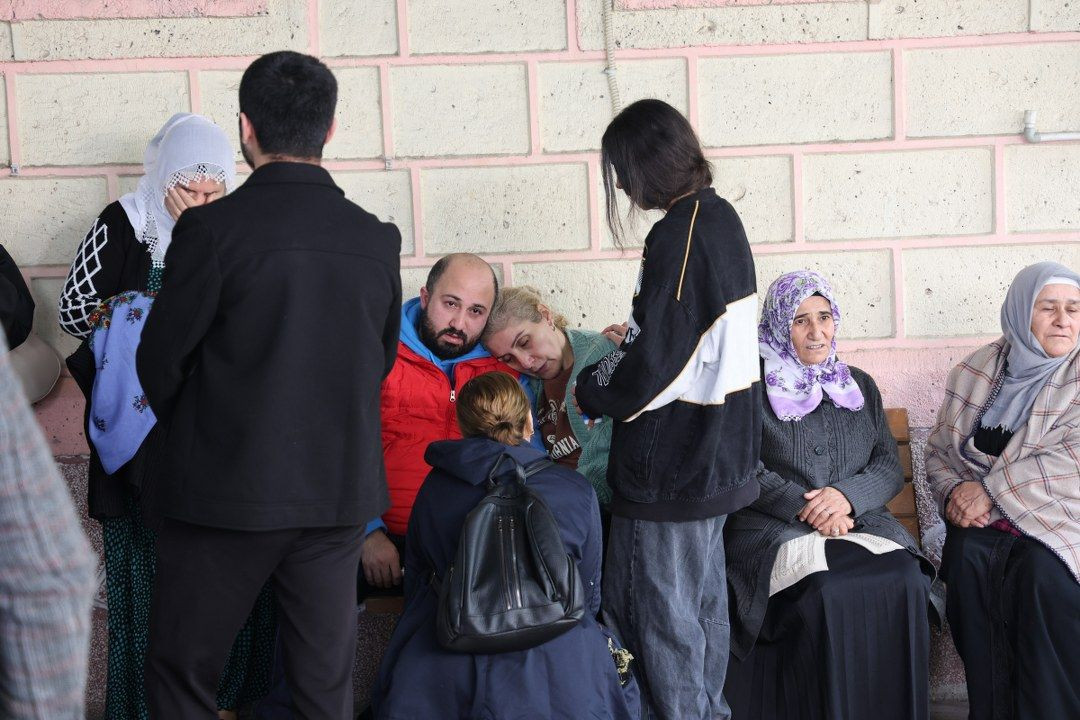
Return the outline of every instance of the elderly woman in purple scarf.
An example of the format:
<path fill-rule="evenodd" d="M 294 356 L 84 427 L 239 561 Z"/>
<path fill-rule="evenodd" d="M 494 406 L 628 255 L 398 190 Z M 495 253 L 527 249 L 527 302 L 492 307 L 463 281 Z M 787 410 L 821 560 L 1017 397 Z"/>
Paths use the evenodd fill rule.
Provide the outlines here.
<path fill-rule="evenodd" d="M 732 654 L 724 692 L 736 719 L 919 720 L 928 718 L 929 607 L 932 566 L 920 554 L 916 542 L 884 507 L 902 488 L 903 474 L 876 384 L 867 374 L 837 359 L 835 335 L 841 316 L 829 283 L 819 274 L 804 270 L 785 274 L 771 284 L 764 301 L 758 336 L 765 388 L 758 501 L 729 518 L 725 537 L 732 608 Z"/>

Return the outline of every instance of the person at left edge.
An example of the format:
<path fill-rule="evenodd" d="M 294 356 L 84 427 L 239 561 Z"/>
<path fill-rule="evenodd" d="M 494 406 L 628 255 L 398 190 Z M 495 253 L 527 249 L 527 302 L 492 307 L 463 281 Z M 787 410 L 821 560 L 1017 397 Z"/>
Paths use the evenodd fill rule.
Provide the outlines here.
<path fill-rule="evenodd" d="M 254 172 L 241 188 L 216 203 L 184 211 L 166 257 L 167 276 L 142 335 L 136 366 L 152 409 L 171 420 L 160 498 L 163 520 L 159 538 L 146 683 L 153 718 L 212 717 L 214 710 L 213 690 L 228 653 L 228 645 L 264 582 L 272 578 L 277 595 L 285 666 L 298 715 L 314 720 L 343 720 L 352 714 L 351 673 L 356 644 L 355 583 L 364 524 L 387 507 L 379 428 L 379 387 L 396 357 L 400 312 L 399 231 L 346 199 L 321 164 L 323 146 L 333 135 L 338 84 L 329 69 L 314 57 L 287 51 L 265 54 L 247 67 L 239 87 L 241 147 Z"/>

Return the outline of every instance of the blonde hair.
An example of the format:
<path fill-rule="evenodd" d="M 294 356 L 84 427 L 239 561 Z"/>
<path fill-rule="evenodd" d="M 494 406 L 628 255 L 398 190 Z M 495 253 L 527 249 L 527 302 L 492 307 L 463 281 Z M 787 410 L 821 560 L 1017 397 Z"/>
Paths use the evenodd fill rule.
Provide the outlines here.
<path fill-rule="evenodd" d="M 457 398 L 456 411 L 459 426 L 464 437 L 486 437 L 507 445 L 518 445 L 525 439 L 526 425 L 531 413 L 529 401 L 517 380 L 507 373 L 496 371 L 480 375 L 468 381 L 461 390 Z"/>
<path fill-rule="evenodd" d="M 554 326 L 560 330 L 564 329 L 568 323 L 565 317 L 543 302 L 539 290 L 530 286 L 505 287 L 500 291 L 488 318 L 487 324 L 482 336 L 485 339 L 502 330 L 512 321 L 544 322 L 540 309 L 543 306 L 551 312 Z"/>

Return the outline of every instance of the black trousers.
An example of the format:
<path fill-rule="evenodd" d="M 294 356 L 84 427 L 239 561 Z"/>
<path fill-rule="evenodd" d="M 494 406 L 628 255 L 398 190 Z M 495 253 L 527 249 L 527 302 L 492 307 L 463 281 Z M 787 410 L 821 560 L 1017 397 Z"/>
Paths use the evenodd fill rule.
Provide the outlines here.
<path fill-rule="evenodd" d="M 231 643 L 248 614 L 263 584 L 272 578 L 280 611 L 279 628 L 286 670 L 298 716 L 311 720 L 344 720 L 353 716 L 352 670 L 356 644 L 355 586 L 363 529 L 354 527 L 247 532 L 198 526 L 165 519 L 158 534 L 156 579 L 151 607 L 149 648 L 144 681 L 153 720 L 216 718 L 215 692 Z"/>
<path fill-rule="evenodd" d="M 948 526 L 940 574 L 947 584 L 946 613 L 955 644 L 965 667 L 971 720 L 1026 720 L 1030 718 L 1080 718 L 1080 587 L 1063 562 L 1039 542 L 988 528 L 962 528 Z"/>
<path fill-rule="evenodd" d="M 929 601 L 930 579 L 922 570 L 918 559 L 902 549 L 877 555 L 851 542 L 830 539 L 826 544 L 827 571 L 813 573 L 770 598 L 758 639 L 746 659 L 731 658 L 723 690 L 735 720 L 926 720 L 929 716 Z"/>

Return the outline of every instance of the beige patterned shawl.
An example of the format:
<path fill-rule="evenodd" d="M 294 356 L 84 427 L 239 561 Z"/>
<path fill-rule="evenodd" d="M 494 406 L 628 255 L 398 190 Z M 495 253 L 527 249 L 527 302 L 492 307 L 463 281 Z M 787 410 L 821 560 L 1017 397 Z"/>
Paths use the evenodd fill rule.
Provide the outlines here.
<path fill-rule="evenodd" d="M 1009 349 L 1004 337 L 975 351 L 951 371 L 946 385 L 946 395 L 929 440 L 926 455 L 927 480 L 942 512 L 949 493 L 962 481 L 980 481 L 995 503 L 995 515 L 1003 515 L 1021 532 L 1043 543 L 1061 558 L 1080 583 L 1080 346 L 1072 351 L 1068 360 L 1055 371 L 1037 397 L 1027 423 L 1016 430 L 1000 457 L 995 459 L 976 450 L 971 439 L 980 420 L 1000 386 Z"/>

